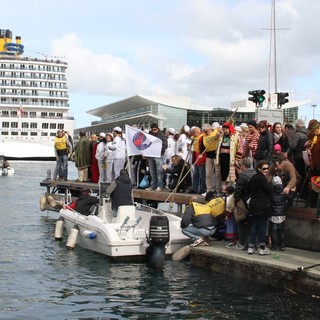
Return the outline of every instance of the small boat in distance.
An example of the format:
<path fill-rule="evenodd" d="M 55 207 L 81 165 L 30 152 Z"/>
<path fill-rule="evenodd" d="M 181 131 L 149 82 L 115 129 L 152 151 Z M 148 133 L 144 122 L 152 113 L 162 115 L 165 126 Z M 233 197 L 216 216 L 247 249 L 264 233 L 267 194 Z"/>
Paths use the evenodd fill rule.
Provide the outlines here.
<path fill-rule="evenodd" d="M 24 47 L 21 42 L 21 37 L 17 35 L 15 43 L 12 38 L 12 32 L 7 29 L 0 29 L 0 88 L 1 92 L 0 113 L 0 153 L 8 159 L 25 160 L 55 160 L 53 143 L 58 129 L 68 131 L 73 137 L 74 123 L 74 118 L 68 115 L 69 107 L 69 99 L 66 75 L 67 63 L 62 61 L 57 57 L 42 59 L 27 57 L 23 57 Z"/>
<path fill-rule="evenodd" d="M 0 176 L 12 176 L 14 173 L 14 168 L 10 166 L 9 162 L 6 160 L 5 160 L 3 156 L 0 156 Z"/>

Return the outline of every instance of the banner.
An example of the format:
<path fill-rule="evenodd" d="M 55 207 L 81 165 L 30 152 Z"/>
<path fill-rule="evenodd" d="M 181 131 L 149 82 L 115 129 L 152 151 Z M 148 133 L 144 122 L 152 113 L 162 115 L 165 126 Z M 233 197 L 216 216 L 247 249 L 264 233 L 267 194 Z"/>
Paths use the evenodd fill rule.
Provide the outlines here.
<path fill-rule="evenodd" d="M 146 157 L 161 157 L 162 141 L 154 136 L 149 134 L 145 133 L 139 129 L 126 125 L 125 128 L 125 133 L 127 149 L 127 156 L 138 155 L 142 155 Z"/>

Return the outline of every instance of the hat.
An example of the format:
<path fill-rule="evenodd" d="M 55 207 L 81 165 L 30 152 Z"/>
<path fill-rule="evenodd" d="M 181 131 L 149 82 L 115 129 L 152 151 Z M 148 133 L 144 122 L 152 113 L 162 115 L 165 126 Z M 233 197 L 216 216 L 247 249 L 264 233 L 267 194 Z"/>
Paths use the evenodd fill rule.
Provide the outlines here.
<path fill-rule="evenodd" d="M 219 127 L 221 125 L 217 122 L 213 122 L 212 124 L 212 128 L 215 129 Z"/>
<path fill-rule="evenodd" d="M 99 137 L 105 138 L 106 136 L 107 135 L 103 132 L 102 131 L 99 135 Z"/>
<path fill-rule="evenodd" d="M 257 127 L 258 128 L 268 128 L 268 125 L 267 120 L 262 120 L 258 122 Z"/>
<path fill-rule="evenodd" d="M 186 124 L 183 128 L 185 132 L 188 132 L 186 133 L 190 132 L 190 127 L 187 125 Z"/>
<path fill-rule="evenodd" d="M 229 122 L 225 122 L 222 126 L 223 127 L 221 128 L 230 129 L 230 123 Z"/>
<path fill-rule="evenodd" d="M 243 127 L 248 127 L 248 124 L 246 123 L 241 123 L 240 125 L 241 129 Z"/>
<path fill-rule="evenodd" d="M 114 128 L 114 131 L 121 133 L 122 131 L 122 129 L 118 126 Z"/>
<path fill-rule="evenodd" d="M 275 185 L 282 185 L 282 181 L 280 177 L 278 176 L 274 176 L 272 180 L 274 186 Z"/>
<path fill-rule="evenodd" d="M 280 144 L 275 144 L 273 149 L 275 150 L 273 151 L 280 151 L 281 153 L 282 149 Z"/>
<path fill-rule="evenodd" d="M 169 128 L 168 131 L 169 133 L 174 134 L 176 133 L 175 129 L 173 128 Z"/>
<path fill-rule="evenodd" d="M 311 121 L 310 119 L 308 126 L 307 130 L 308 130 L 312 131 L 317 129 L 318 127 L 319 129 L 320 124 L 316 119 L 312 119 Z"/>
<path fill-rule="evenodd" d="M 61 133 L 65 132 L 61 129 L 57 130 L 57 132 L 58 133 L 63 132 Z"/>
<path fill-rule="evenodd" d="M 205 131 L 210 130 L 211 129 L 212 131 L 212 128 L 210 124 L 209 123 L 205 123 L 204 125 L 203 123 L 202 130 Z"/>
<path fill-rule="evenodd" d="M 240 126 L 236 126 L 235 129 L 237 131 L 241 133 L 242 132 L 242 128 Z"/>
<path fill-rule="evenodd" d="M 257 122 L 255 120 L 251 120 L 249 121 L 248 121 L 247 125 L 249 126 L 250 125 L 256 128 L 257 128 Z"/>

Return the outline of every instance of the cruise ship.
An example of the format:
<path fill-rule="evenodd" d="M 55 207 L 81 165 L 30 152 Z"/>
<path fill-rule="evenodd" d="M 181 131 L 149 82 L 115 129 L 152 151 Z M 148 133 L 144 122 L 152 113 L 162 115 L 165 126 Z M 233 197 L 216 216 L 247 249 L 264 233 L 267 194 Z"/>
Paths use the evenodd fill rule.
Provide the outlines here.
<path fill-rule="evenodd" d="M 24 49 L 20 36 L 16 36 L 15 41 L 12 40 L 12 32 L 7 29 L 0 29 L 0 124 L 0 155 L 10 160 L 55 160 L 53 141 L 59 128 L 73 135 L 74 127 L 74 118 L 69 116 L 69 100 L 66 76 L 67 63 L 60 60 L 43 59 L 24 57 Z"/>

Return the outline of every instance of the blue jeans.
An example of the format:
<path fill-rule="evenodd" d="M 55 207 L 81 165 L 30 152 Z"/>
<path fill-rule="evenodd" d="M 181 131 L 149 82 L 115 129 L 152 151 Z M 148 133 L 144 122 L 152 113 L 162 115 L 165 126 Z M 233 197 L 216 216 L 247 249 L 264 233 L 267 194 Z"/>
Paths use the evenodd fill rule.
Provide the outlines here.
<path fill-rule="evenodd" d="M 149 158 L 149 163 L 151 179 L 151 188 L 155 189 L 158 187 L 163 187 L 163 177 L 164 173 L 162 165 L 163 165 L 163 158 L 161 157 L 159 158 Z"/>
<path fill-rule="evenodd" d="M 64 178 L 67 179 L 68 173 L 68 155 L 61 155 L 63 156 L 58 156 L 57 164 L 58 174 L 60 178 Z"/>
<path fill-rule="evenodd" d="M 267 222 L 267 218 L 262 215 L 260 216 L 248 216 L 251 221 L 251 228 L 249 240 L 249 247 L 250 247 L 254 248 L 256 244 L 257 238 L 258 236 L 258 242 L 260 247 L 264 248 L 266 244 L 266 236 Z"/>
<path fill-rule="evenodd" d="M 194 165 L 193 182 L 193 190 L 197 193 L 199 192 L 200 194 L 205 193 L 207 189 L 206 186 L 206 177 L 205 164 L 204 164 L 200 166 L 196 165 Z M 200 185 L 200 190 L 199 188 Z"/>
<path fill-rule="evenodd" d="M 183 234 L 195 241 L 201 237 L 203 237 L 210 236 L 214 234 L 216 230 L 216 227 L 212 227 L 212 229 L 202 228 L 198 228 L 192 225 L 190 225 L 185 228 L 182 228 L 181 230 Z"/>

